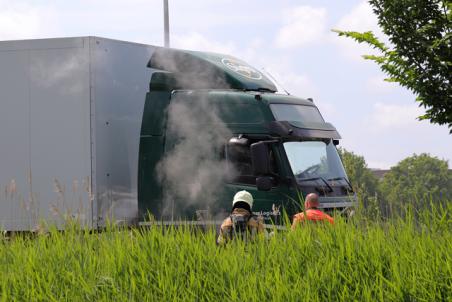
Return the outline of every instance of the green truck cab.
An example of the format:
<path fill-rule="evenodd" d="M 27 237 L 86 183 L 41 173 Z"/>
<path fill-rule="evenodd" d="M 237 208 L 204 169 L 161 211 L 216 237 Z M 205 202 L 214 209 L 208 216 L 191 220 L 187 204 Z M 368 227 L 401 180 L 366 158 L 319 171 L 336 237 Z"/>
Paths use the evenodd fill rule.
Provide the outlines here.
<path fill-rule="evenodd" d="M 149 91 L 146 96 L 140 139 L 138 182 L 138 202 L 140 216 L 146 218 L 150 214 L 159 219 L 165 220 L 178 218 L 193 219 L 205 210 L 209 217 L 217 217 L 230 210 L 232 197 L 239 190 L 248 190 L 254 197 L 253 212 L 264 217 L 267 223 L 281 223 L 284 210 L 290 216 L 302 209 L 302 200 L 308 193 L 315 192 L 320 196 L 321 207 L 327 211 L 337 210 L 345 213 L 354 207 L 356 198 L 337 151 L 336 146 L 341 138 L 334 126 L 326 122 L 312 100 L 277 93 L 277 88 L 265 75 L 241 60 L 226 55 L 161 48 L 154 52 L 147 67 L 155 69 L 150 80 Z M 188 123 L 202 123 L 196 128 L 201 138 L 198 142 L 200 149 L 206 144 L 215 144 L 210 151 L 225 171 L 221 184 L 210 196 L 211 203 L 185 204 L 183 198 L 172 205 L 171 214 L 167 214 L 168 199 L 165 195 L 168 180 L 161 176 L 162 161 L 177 148 L 180 141 L 186 139 L 171 123 L 169 112 L 179 104 L 194 109 L 196 119 Z M 217 133 L 208 131 L 215 128 L 226 129 Z M 201 159 L 198 164 L 201 168 L 204 164 Z M 190 154 L 186 154 L 186 160 L 190 160 Z M 208 114 L 211 118 L 203 119 Z M 205 134 L 203 128 L 210 134 Z"/>

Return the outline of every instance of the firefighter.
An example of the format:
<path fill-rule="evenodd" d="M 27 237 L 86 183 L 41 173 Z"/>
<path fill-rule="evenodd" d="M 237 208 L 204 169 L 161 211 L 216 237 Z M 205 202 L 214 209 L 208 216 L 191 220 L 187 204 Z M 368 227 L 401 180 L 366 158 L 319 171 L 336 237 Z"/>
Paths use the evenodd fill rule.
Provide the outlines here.
<path fill-rule="evenodd" d="M 318 209 L 319 205 L 319 197 L 316 193 L 311 193 L 306 196 L 305 204 L 305 211 L 297 214 L 294 217 L 291 229 L 294 230 L 299 223 L 305 221 L 305 220 L 317 222 L 329 222 L 330 224 L 334 224 L 334 220 L 332 217 Z"/>
<path fill-rule="evenodd" d="M 257 234 L 265 232 L 264 231 L 263 219 L 252 214 L 253 198 L 249 192 L 244 190 L 236 193 L 233 199 L 232 206 L 232 210 L 230 216 L 224 220 L 220 228 L 220 233 L 216 244 L 223 245 L 237 236 L 247 241 L 254 239 Z"/>

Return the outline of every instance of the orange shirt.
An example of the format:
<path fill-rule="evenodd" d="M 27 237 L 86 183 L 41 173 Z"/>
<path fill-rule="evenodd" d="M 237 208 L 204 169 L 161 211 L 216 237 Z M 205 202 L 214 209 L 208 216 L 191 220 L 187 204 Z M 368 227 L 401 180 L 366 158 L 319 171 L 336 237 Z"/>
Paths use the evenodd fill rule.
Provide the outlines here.
<path fill-rule="evenodd" d="M 304 212 L 299 213 L 295 215 L 293 221 L 292 225 L 292 229 L 295 229 L 296 225 L 301 222 L 307 220 L 316 222 L 321 221 L 327 221 L 331 224 L 334 224 L 334 220 L 332 217 L 325 213 L 319 210 L 315 209 L 309 209 Z M 306 212 L 306 216 L 305 218 L 305 214 Z"/>

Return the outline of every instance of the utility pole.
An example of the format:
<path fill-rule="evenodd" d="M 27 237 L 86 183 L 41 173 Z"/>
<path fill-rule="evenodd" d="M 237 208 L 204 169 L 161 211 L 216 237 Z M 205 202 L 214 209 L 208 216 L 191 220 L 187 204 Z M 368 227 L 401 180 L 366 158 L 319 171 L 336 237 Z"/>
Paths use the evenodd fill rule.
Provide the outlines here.
<path fill-rule="evenodd" d="M 169 13 L 168 4 L 168 0 L 163 0 L 164 12 L 164 46 L 166 47 L 170 47 L 169 28 Z"/>

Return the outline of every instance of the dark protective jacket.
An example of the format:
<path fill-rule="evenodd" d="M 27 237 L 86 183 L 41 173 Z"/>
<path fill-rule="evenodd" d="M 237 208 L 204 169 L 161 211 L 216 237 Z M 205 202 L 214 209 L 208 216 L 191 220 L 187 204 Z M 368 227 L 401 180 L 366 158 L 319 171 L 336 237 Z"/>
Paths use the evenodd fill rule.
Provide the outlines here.
<path fill-rule="evenodd" d="M 233 238 L 234 238 L 234 227 L 233 222 L 231 216 L 235 215 L 244 217 L 249 218 L 247 222 L 248 233 L 250 239 L 253 241 L 256 235 L 264 232 L 263 218 L 251 214 L 248 210 L 240 208 L 235 208 L 232 213 L 230 217 L 226 218 L 223 222 L 220 228 L 220 233 L 217 240 L 217 244 L 221 245 L 225 244 Z"/>

